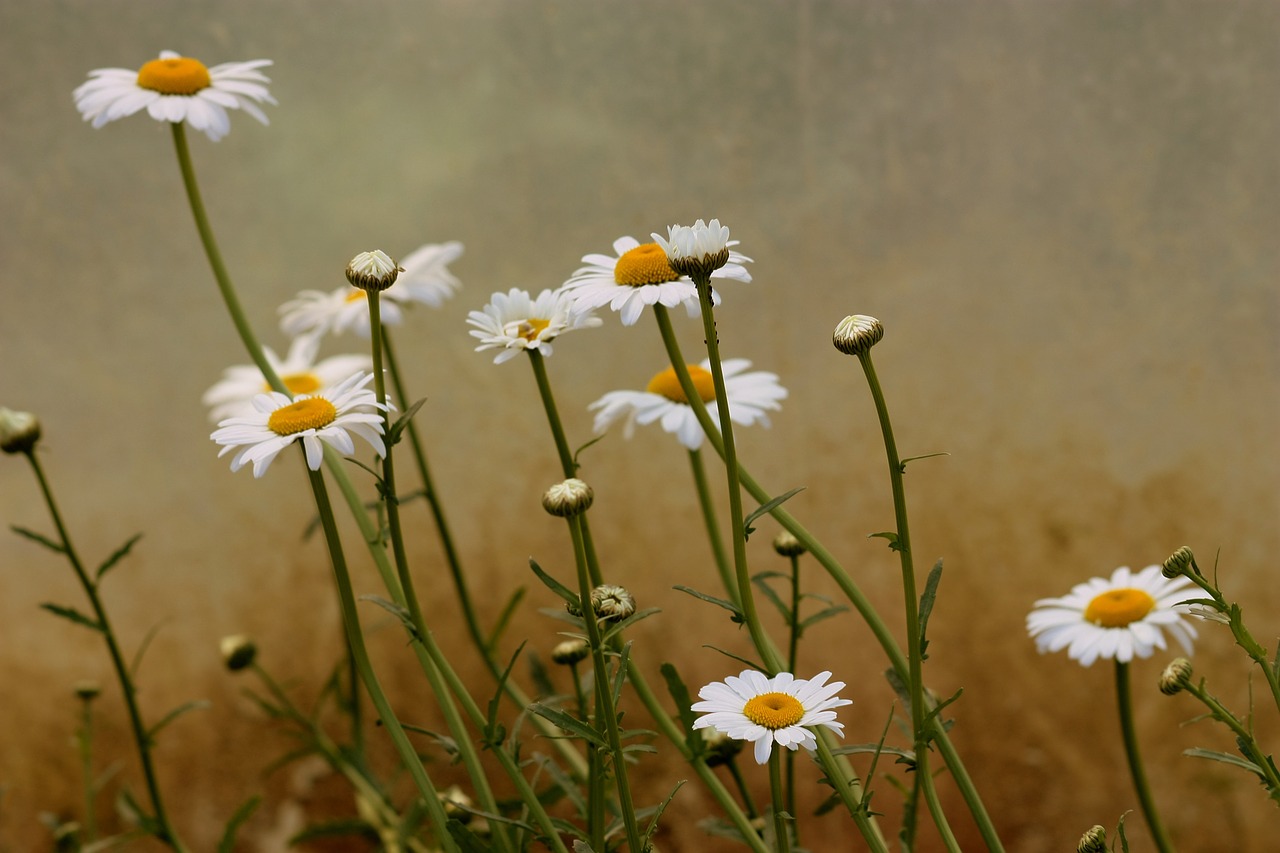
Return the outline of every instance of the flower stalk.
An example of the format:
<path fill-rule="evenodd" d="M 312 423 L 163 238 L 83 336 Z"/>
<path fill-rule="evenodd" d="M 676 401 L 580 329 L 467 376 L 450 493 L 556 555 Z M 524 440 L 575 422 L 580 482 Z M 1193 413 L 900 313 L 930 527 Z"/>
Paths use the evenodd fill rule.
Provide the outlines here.
<path fill-rule="evenodd" d="M 1119 716 L 1126 757 L 1132 779 L 1142 812 L 1155 844 L 1160 853 L 1171 853 L 1174 849 L 1156 808 L 1141 758 L 1133 717 L 1129 665 L 1117 659 L 1115 663 L 1115 682 Z"/>

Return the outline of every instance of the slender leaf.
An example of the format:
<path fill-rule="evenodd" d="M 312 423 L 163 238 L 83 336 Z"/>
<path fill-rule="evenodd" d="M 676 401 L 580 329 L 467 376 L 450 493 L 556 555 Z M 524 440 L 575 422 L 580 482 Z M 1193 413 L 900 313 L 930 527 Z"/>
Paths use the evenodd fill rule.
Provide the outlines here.
<path fill-rule="evenodd" d="M 410 405 L 404 412 L 388 430 L 386 443 L 388 447 L 394 446 L 401 438 L 402 433 L 408 426 L 411 420 L 416 413 L 425 402 L 427 398 L 422 398 Z"/>
<path fill-rule="evenodd" d="M 606 433 L 602 434 L 593 438 L 577 448 L 572 455 L 573 466 L 575 471 L 579 468 L 578 457 L 583 451 L 604 439 Z"/>
<path fill-rule="evenodd" d="M 308 826 L 289 838 L 287 843 L 291 847 L 296 847 L 305 842 L 319 839 L 355 836 L 377 841 L 378 835 L 376 828 L 364 821 L 356 818 L 334 820 Z"/>
<path fill-rule="evenodd" d="M 529 561 L 532 570 L 543 583 L 565 601 L 575 607 L 579 607 L 583 604 L 579 595 L 546 573 L 532 557 Z"/>
<path fill-rule="evenodd" d="M 1235 766 L 1244 769 L 1261 777 L 1265 778 L 1263 770 L 1257 764 L 1235 755 L 1199 748 L 1184 749 L 1184 755 L 1212 760 Z"/>
<path fill-rule="evenodd" d="M 905 473 L 908 462 L 932 458 L 946 456 L 950 456 L 950 452 L 937 452 L 904 458 L 899 461 L 899 473 Z"/>
<path fill-rule="evenodd" d="M 413 640 L 420 640 L 416 627 L 407 608 L 380 596 L 370 594 L 361 596 L 359 600 L 368 601 L 377 605 L 390 613 L 398 619 Z"/>
<path fill-rule="evenodd" d="M 899 536 L 896 532 L 887 531 L 877 533 L 869 534 L 867 538 L 883 538 L 888 541 L 890 549 L 896 551 L 902 551 L 903 549 Z"/>
<path fill-rule="evenodd" d="M 161 824 L 141 806 L 127 788 L 122 788 L 116 799 L 116 809 L 126 820 L 148 834 L 159 837 L 163 830 Z"/>
<path fill-rule="evenodd" d="M 508 664 L 498 680 L 495 692 L 489 703 L 487 711 L 487 720 L 484 732 L 484 741 L 486 745 L 495 748 L 500 747 L 506 738 L 506 730 L 497 720 L 501 699 L 503 695 L 506 682 L 527 641 L 522 641 L 520 645 L 512 655 Z"/>
<path fill-rule="evenodd" d="M 777 608 L 786 623 L 790 624 L 792 621 L 792 615 L 790 607 L 786 605 L 778 595 L 765 581 L 766 580 L 757 574 L 753 579 L 756 585 L 764 596 Z"/>
<path fill-rule="evenodd" d="M 848 607 L 841 605 L 835 605 L 812 614 L 801 621 L 798 626 L 801 632 L 807 629 L 814 624 L 842 613 L 848 611 Z"/>
<path fill-rule="evenodd" d="M 129 672 L 130 677 L 136 679 L 139 670 L 143 659 L 152 642 L 162 628 L 164 621 L 162 620 L 151 627 L 143 639 L 135 653 L 130 663 Z"/>
<path fill-rule="evenodd" d="M 95 578 L 100 581 L 104 575 L 122 559 L 129 554 L 134 545 L 139 541 L 143 534 L 139 533 L 133 536 L 129 539 L 106 559 L 98 568 L 96 572 Z"/>
<path fill-rule="evenodd" d="M 76 608 L 46 602 L 38 606 L 58 616 L 95 631 L 102 632 L 102 627 L 98 621 L 81 613 Z"/>
<path fill-rule="evenodd" d="M 211 707 L 211 703 L 206 700 L 193 700 L 176 707 L 158 722 L 151 727 L 147 733 L 148 739 L 153 741 L 158 733 L 177 719 L 190 711 L 207 709 Z"/>
<path fill-rule="evenodd" d="M 703 647 L 710 649 L 742 663 L 748 667 L 748 668 L 764 672 L 765 668 L 758 663 L 728 651 L 712 645 L 704 644 Z"/>
<path fill-rule="evenodd" d="M 528 588 L 524 586 L 518 586 L 503 608 L 486 642 L 486 648 L 491 649 L 495 648 L 508 625 L 517 607 L 524 597 Z"/>
<path fill-rule="evenodd" d="M 630 628 L 640 621 L 661 612 L 661 608 L 649 608 L 637 611 L 626 618 L 616 623 L 612 623 L 602 635 L 602 640 L 608 640 L 623 631 Z"/>
<path fill-rule="evenodd" d="M 677 715 L 686 734 L 686 744 L 695 757 L 703 753 L 704 747 L 701 731 L 692 727 L 698 716 L 691 710 L 692 703 L 689 691 L 673 663 L 665 661 L 661 666 L 660 670 L 677 710 Z"/>
<path fill-rule="evenodd" d="M 592 743 L 601 748 L 607 748 L 608 744 L 598 732 L 576 718 L 561 710 L 542 703 L 532 703 L 529 707 L 530 711 L 539 715 L 573 736 L 580 737 Z"/>
<path fill-rule="evenodd" d="M 771 511 L 806 488 L 802 486 L 791 490 L 766 502 L 750 513 L 743 519 L 744 538 L 749 538 L 754 529 L 751 525 L 755 520 Z"/>
<path fill-rule="evenodd" d="M 242 804 L 232 816 L 226 825 L 223 836 L 217 848 L 218 853 L 233 853 L 235 845 L 235 838 L 239 829 L 249 818 L 262 802 L 262 797 L 255 795 Z"/>
<path fill-rule="evenodd" d="M 66 553 L 65 547 L 61 544 L 41 534 L 27 528 L 16 525 L 11 525 L 10 529 L 19 535 L 29 539 L 57 553 Z"/>
<path fill-rule="evenodd" d="M 918 614 L 919 624 L 919 643 L 921 662 L 928 659 L 926 652 L 928 644 L 926 637 L 926 629 L 928 620 L 935 603 L 937 591 L 942 572 L 943 562 L 940 557 L 929 573 L 920 601 Z"/>
<path fill-rule="evenodd" d="M 491 850 L 490 846 L 474 834 L 460 821 L 455 818 L 450 818 L 446 824 L 446 829 L 462 853 L 487 853 Z"/>
<path fill-rule="evenodd" d="M 686 586 L 680 585 L 675 585 L 673 589 L 680 591 L 699 599 L 716 605 L 729 611 L 732 615 L 732 621 L 739 624 L 744 623 L 744 617 L 740 608 L 730 601 L 703 593 Z"/>
<path fill-rule="evenodd" d="M 680 780 L 676 784 L 672 791 L 663 802 L 656 807 L 645 831 L 643 840 L 645 849 L 648 849 L 653 836 L 658 828 L 658 823 L 661 816 L 685 782 L 684 780 Z"/>
<path fill-rule="evenodd" d="M 573 853 L 597 853 L 591 845 L 587 842 L 581 839 L 575 839 L 573 843 Z"/>
<path fill-rule="evenodd" d="M 535 696 L 549 696 L 556 692 L 549 673 L 537 653 L 532 653 L 529 657 L 529 670 L 536 692 Z"/>

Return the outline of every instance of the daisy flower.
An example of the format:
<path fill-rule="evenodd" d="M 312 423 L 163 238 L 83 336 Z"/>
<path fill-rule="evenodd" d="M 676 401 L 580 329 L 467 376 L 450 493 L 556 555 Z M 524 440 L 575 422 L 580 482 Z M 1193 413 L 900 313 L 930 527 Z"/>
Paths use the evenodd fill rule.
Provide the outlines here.
<path fill-rule="evenodd" d="M 1064 597 L 1038 600 L 1026 621 L 1027 629 L 1041 653 L 1066 649 L 1070 657 L 1087 667 L 1100 658 L 1112 658 L 1126 664 L 1135 657 L 1146 658 L 1166 646 L 1163 631 L 1167 630 L 1190 655 L 1196 630 L 1184 617 L 1187 612 L 1184 602 L 1195 598 L 1188 578 L 1165 579 L 1158 564 L 1134 573 L 1127 567 L 1116 568 L 1109 579 L 1095 578 L 1076 586 Z"/>
<path fill-rule="evenodd" d="M 277 392 L 262 393 L 253 399 L 253 413 L 222 420 L 210 438 L 223 447 L 218 457 L 234 452 L 230 467 L 233 472 L 252 462 L 255 478 L 261 477 L 279 452 L 298 439 L 303 443 L 308 468 L 318 470 L 323 457 L 322 441 L 348 457 L 356 451 L 351 434 L 364 438 L 381 457 L 386 452 L 383 440 L 383 415 L 378 412 L 389 407 L 378 402 L 373 391 L 364 387 L 373 379 L 373 374 L 361 372 L 318 394 L 290 396 Z"/>
<path fill-rule="evenodd" d="M 782 672 L 769 679 L 756 670 L 744 670 L 737 676 L 702 686 L 698 695 L 703 700 L 692 705 L 691 710 L 703 713 L 693 724 L 694 729 L 712 728 L 732 738 L 754 742 L 754 757 L 759 765 L 769 760 L 774 742 L 793 751 L 802 746 L 812 752 L 816 747 L 816 737 L 807 727 L 822 725 L 843 737 L 843 723 L 837 722 L 834 708 L 853 703 L 834 695 L 846 685 L 842 682 L 825 683 L 832 673 L 825 671 L 810 679 L 797 679 L 790 673 Z"/>
<path fill-rule="evenodd" d="M 320 337 L 330 333 L 337 334 L 351 331 L 365 340 L 371 337 L 368 303 L 365 291 L 346 284 L 331 291 L 305 290 L 279 308 L 281 330 L 290 337 L 309 336 Z M 383 326 L 395 326 L 403 322 L 403 313 L 397 301 L 384 293 L 380 303 L 380 315 Z"/>
<path fill-rule="evenodd" d="M 344 380 L 357 371 L 371 371 L 372 361 L 369 355 L 352 354 L 333 356 L 317 362 L 316 358 L 321 340 L 314 336 L 302 336 L 294 340 L 286 357 L 281 360 L 272 349 L 264 347 L 264 354 L 270 366 L 293 395 L 317 393 Z M 201 401 L 210 408 L 209 418 L 216 423 L 231 416 L 248 414 L 253 411 L 252 398 L 271 390 L 261 371 L 255 364 L 234 366 L 226 369 L 221 380 L 205 392 Z"/>
<path fill-rule="evenodd" d="M 636 424 L 645 425 L 658 421 L 664 430 L 673 434 L 688 450 L 698 450 L 703 440 L 702 429 L 678 381 L 673 367 L 654 375 L 644 391 L 612 391 L 587 407 L 596 412 L 593 428 L 596 433 L 602 433 L 619 420 L 624 421 L 624 436 L 630 439 Z M 769 372 L 745 372 L 752 364 L 747 359 L 727 359 L 722 365 L 731 421 L 746 427 L 758 422 L 767 427 L 770 423 L 765 410 L 777 410 L 788 393 L 779 383 L 777 375 Z M 709 405 L 716 399 L 709 359 L 698 365 L 687 365 L 690 376 L 713 421 L 719 426 L 718 407 Z"/>
<path fill-rule="evenodd" d="M 721 225 L 718 219 L 712 219 L 709 224 L 698 218 L 694 226 L 673 225 L 668 227 L 668 237 L 664 238 L 655 232 L 650 235 L 664 251 L 673 269 L 690 276 L 696 273 L 708 275 L 725 264 L 729 259 L 729 229 Z"/>
<path fill-rule="evenodd" d="M 154 120 L 175 123 L 186 122 L 216 142 L 229 132 L 230 122 L 227 110 L 241 109 L 265 125 L 269 122 L 257 103 L 276 104 L 265 86 L 270 80 L 258 70 L 271 64 L 270 60 L 224 63 L 208 68 L 198 60 L 164 50 L 158 58 L 147 62 L 138 70 L 118 68 L 97 69 L 89 73 L 90 80 L 75 89 L 73 95 L 77 109 L 95 128 L 145 109 Z"/>
<path fill-rule="evenodd" d="M 401 271 L 395 287 L 384 295 L 402 302 L 419 302 L 435 309 L 460 288 L 461 282 L 448 270 L 447 265 L 458 259 L 464 251 L 463 243 L 456 241 L 446 243 L 423 245 L 400 260 Z"/>
<path fill-rule="evenodd" d="M 611 310 L 619 312 L 623 325 L 634 325 L 647 305 L 661 304 L 669 308 L 684 304 L 690 317 L 696 317 L 700 312 L 696 287 L 691 280 L 673 269 L 662 246 L 655 242 L 642 244 L 630 236 L 624 236 L 614 241 L 613 246 L 616 255 L 588 254 L 581 259 L 588 265 L 576 270 L 562 288 L 572 294 L 579 309 L 593 309 L 608 305 Z M 752 260 L 730 249 L 728 263 L 711 274 L 713 278 L 731 278 L 746 282 L 751 281 L 751 276 L 742 264 Z M 713 289 L 712 296 L 713 304 L 720 304 L 719 296 Z M 728 241 L 727 246 L 737 245 L 737 241 Z"/>
<path fill-rule="evenodd" d="M 466 322 L 475 327 L 468 333 L 482 342 L 475 351 L 501 348 L 493 363 L 504 363 L 526 350 L 535 350 L 544 356 L 552 355 L 551 341 L 565 332 L 599 326 L 602 321 L 576 304 L 562 291 L 543 290 L 536 298 L 531 298 L 529 292 L 513 287 L 508 293 L 495 293 L 482 311 L 470 311 Z"/>

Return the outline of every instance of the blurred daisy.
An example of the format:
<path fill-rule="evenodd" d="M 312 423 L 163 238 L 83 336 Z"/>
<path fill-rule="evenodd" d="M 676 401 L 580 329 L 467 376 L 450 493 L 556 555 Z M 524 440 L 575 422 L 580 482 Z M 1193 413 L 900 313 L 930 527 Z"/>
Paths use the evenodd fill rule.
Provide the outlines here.
<path fill-rule="evenodd" d="M 793 751 L 802 746 L 811 751 L 816 750 L 816 737 L 807 727 L 822 725 L 843 737 L 843 723 L 837 722 L 834 708 L 853 703 L 834 695 L 846 685 L 842 682 L 825 683 L 832 673 L 825 671 L 810 679 L 797 679 L 790 673 L 782 672 L 770 679 L 756 670 L 744 670 L 738 677 L 730 676 L 723 682 L 713 682 L 701 688 L 698 695 L 703 700 L 692 705 L 691 710 L 703 713 L 693 724 L 694 729 L 712 728 L 732 738 L 754 742 L 754 757 L 759 765 L 769 760 L 774 742 Z"/>
<path fill-rule="evenodd" d="M 619 312 L 623 325 L 632 325 L 638 320 L 646 306 L 660 304 L 672 308 L 683 304 L 692 318 L 700 313 L 696 287 L 688 277 L 680 275 L 672 267 L 662 246 L 655 242 L 642 244 L 626 235 L 614 241 L 613 245 L 616 255 L 590 254 L 583 257 L 584 267 L 577 270 L 563 286 L 564 290 L 571 293 L 578 308 L 595 309 L 608 305 L 611 310 Z M 713 278 L 733 278 L 747 283 L 752 278 L 742 264 L 751 260 L 731 249 L 728 263 L 711 274 Z M 719 305 L 719 295 L 712 290 L 713 304 Z M 729 241 L 728 246 L 736 245 L 738 241 Z"/>
<path fill-rule="evenodd" d="M 261 477 L 279 452 L 298 439 L 303 443 L 308 468 L 318 470 L 323 457 L 322 441 L 348 457 L 355 453 L 353 434 L 362 438 L 371 445 L 379 456 L 385 455 L 382 410 L 389 408 L 378 402 L 373 391 L 364 387 L 374 378 L 371 373 L 357 373 L 335 386 L 314 395 L 289 396 L 276 392 L 261 394 L 252 399 L 253 413 L 222 420 L 210 438 L 223 447 L 218 457 L 234 452 L 230 467 L 233 472 L 252 462 L 255 478 Z"/>
<path fill-rule="evenodd" d="M 593 428 L 596 433 L 602 433 L 619 420 L 624 422 L 624 436 L 630 439 L 636 424 L 645 425 L 658 421 L 664 430 L 675 435 L 686 448 L 696 451 L 702 443 L 703 432 L 672 367 L 653 376 L 645 391 L 616 391 L 608 393 L 587 407 L 596 412 Z M 731 421 L 746 427 L 758 422 L 767 427 L 770 423 L 766 411 L 780 409 L 780 402 L 789 393 L 779 384 L 777 375 L 769 372 L 746 372 L 752 363 L 745 359 L 729 359 L 722 363 Z M 719 426 L 719 415 L 716 407 L 710 404 L 716 399 L 709 360 L 705 360 L 699 365 L 687 365 L 690 376 L 713 421 Z"/>
<path fill-rule="evenodd" d="M 441 244 L 426 244 L 400 260 L 401 271 L 395 285 L 383 296 L 403 302 L 418 302 L 434 308 L 439 306 L 461 287 L 461 282 L 448 270 L 447 265 L 458 259 L 464 251 L 463 243 L 456 241 Z"/>
<path fill-rule="evenodd" d="M 164 50 L 158 59 L 151 60 L 137 70 L 117 68 L 97 69 L 89 73 L 90 79 L 72 92 L 77 109 L 95 128 L 145 109 L 154 120 L 175 123 L 186 122 L 216 142 L 229 132 L 230 122 L 227 110 L 240 108 L 265 125 L 269 122 L 257 103 L 276 104 L 265 86 L 270 80 L 258 70 L 272 64 L 270 60 L 225 63 L 208 68 L 198 60 Z"/>
<path fill-rule="evenodd" d="M 493 363 L 503 363 L 528 350 L 535 350 L 544 356 L 552 355 L 551 341 L 565 332 L 599 326 L 603 322 L 588 311 L 583 311 L 562 291 L 543 290 L 536 298 L 531 298 L 528 292 L 517 288 L 513 288 L 506 293 L 495 293 L 483 310 L 470 312 L 466 322 L 474 328 L 468 333 L 482 342 L 475 351 L 501 348 Z"/>
<path fill-rule="evenodd" d="M 346 379 L 356 372 L 371 370 L 372 361 L 369 355 L 351 354 L 334 356 L 315 362 L 321 340 L 314 336 L 304 336 L 294 339 L 286 356 L 282 361 L 271 348 L 264 347 L 264 354 L 268 362 L 292 395 L 315 394 Z M 232 366 L 224 371 L 223 378 L 203 395 L 202 402 L 210 407 L 209 418 L 215 423 L 229 417 L 248 414 L 253 411 L 252 398 L 271 390 L 257 364 Z"/>
<path fill-rule="evenodd" d="M 371 338 L 368 303 L 365 291 L 347 284 L 331 291 L 305 290 L 279 308 L 281 330 L 291 337 L 339 334 L 350 331 L 365 339 Z M 380 300 L 380 315 L 383 326 L 395 326 L 403 322 L 403 313 L 397 301 L 386 296 L 392 291 L 387 291 Z"/>
<path fill-rule="evenodd" d="M 1196 597 L 1190 580 L 1184 577 L 1169 579 L 1162 577 L 1160 565 L 1152 565 L 1135 574 L 1127 566 L 1116 569 L 1109 579 L 1095 578 L 1075 586 L 1067 596 L 1038 600 L 1026 621 L 1027 629 L 1041 653 L 1067 650 L 1069 656 L 1087 667 L 1100 658 L 1112 658 L 1126 664 L 1135 657 L 1146 658 L 1166 646 L 1163 631 L 1167 630 L 1190 655 L 1196 630 L 1184 617 L 1188 611 L 1183 603 Z"/>

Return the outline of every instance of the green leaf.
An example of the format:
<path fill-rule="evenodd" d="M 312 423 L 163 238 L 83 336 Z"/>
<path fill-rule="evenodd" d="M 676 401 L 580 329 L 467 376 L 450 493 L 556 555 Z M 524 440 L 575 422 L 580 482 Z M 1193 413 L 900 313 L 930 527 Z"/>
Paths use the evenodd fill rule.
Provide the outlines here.
<path fill-rule="evenodd" d="M 409 634 L 412 640 L 420 640 L 416 627 L 407 608 L 380 596 L 370 594 L 360 596 L 360 600 L 373 603 L 387 611 L 397 618 Z"/>
<path fill-rule="evenodd" d="M 602 736 L 591 727 L 560 709 L 541 703 L 534 702 L 529 707 L 530 711 L 548 720 L 572 736 L 580 737 L 601 748 L 607 748 L 608 744 Z"/>
<path fill-rule="evenodd" d="M 576 607 L 581 607 L 583 603 L 579 595 L 546 573 L 532 557 L 529 561 L 532 570 L 539 579 L 550 589 L 568 603 Z"/>
<path fill-rule="evenodd" d="M 622 646 L 612 688 L 614 708 L 618 708 L 621 700 L 621 693 L 627 671 L 629 657 L 633 642 L 629 641 Z M 618 713 L 618 719 L 621 720 L 622 713 Z"/>
<path fill-rule="evenodd" d="M 602 635 L 602 640 L 608 640 L 642 620 L 661 612 L 661 608 L 649 608 L 637 611 L 621 621 L 615 623 L 611 623 L 607 629 Z"/>
<path fill-rule="evenodd" d="M 450 818 L 446 824 L 446 829 L 462 853 L 487 853 L 491 850 L 490 846 L 475 835 L 460 821 L 455 818 Z"/>
<path fill-rule="evenodd" d="M 695 758 L 705 751 L 701 731 L 692 727 L 698 716 L 692 710 L 691 696 L 676 667 L 671 662 L 665 662 L 661 665 L 660 670 L 677 710 L 677 715 L 686 734 L 686 743 Z"/>
<path fill-rule="evenodd" d="M 739 624 L 744 623 L 744 617 L 742 611 L 737 605 L 730 601 L 703 593 L 686 586 L 680 585 L 675 585 L 673 589 L 683 592 L 701 600 L 714 604 L 727 610 L 732 614 L 732 621 Z"/>
<path fill-rule="evenodd" d="M 573 853 L 596 853 L 593 847 L 587 842 L 581 839 L 575 839 L 573 843 Z"/>
<path fill-rule="evenodd" d="M 56 615 L 95 631 L 102 632 L 102 627 L 99 622 L 81 613 L 74 608 L 46 602 L 38 606 Z"/>
<path fill-rule="evenodd" d="M 764 578 L 760 575 L 757 575 L 752 579 L 760 591 L 779 611 L 783 619 L 787 624 L 791 624 L 792 620 L 791 608 L 787 606 L 773 589 L 766 583 Z"/>
<path fill-rule="evenodd" d="M 1126 812 L 1120 816 L 1117 829 L 1118 835 L 1121 843 L 1122 853 L 1130 853 L 1130 849 L 1124 827 L 1124 822 L 1128 812 Z"/>
<path fill-rule="evenodd" d="M 57 553 L 66 553 L 65 547 L 61 544 L 56 542 L 41 534 L 24 527 L 16 525 L 11 525 L 10 529 L 19 535 L 29 539 Z"/>
<path fill-rule="evenodd" d="M 100 581 L 102 577 L 122 559 L 127 556 L 136 542 L 142 537 L 143 533 L 138 533 L 129 539 L 119 548 L 106 559 L 98 568 L 96 572 L 95 578 Z"/>
<path fill-rule="evenodd" d="M 535 652 L 529 656 L 529 672 L 536 691 L 535 696 L 548 696 L 555 694 L 555 688 L 549 673 L 539 657 Z"/>
<path fill-rule="evenodd" d="M 897 533 L 890 531 L 869 534 L 867 538 L 883 538 L 888 540 L 890 550 L 899 551 L 904 550 Z"/>
<path fill-rule="evenodd" d="M 672 801 L 679 790 L 685 784 L 685 780 L 680 780 L 676 784 L 672 791 L 664 801 L 657 806 L 644 833 L 643 844 L 644 849 L 649 849 L 651 840 L 657 829 L 659 820 L 661 816 L 667 807 Z"/>
<path fill-rule="evenodd" d="M 920 601 L 918 614 L 919 624 L 919 643 L 921 662 L 928 659 L 926 651 L 928 644 L 926 637 L 926 629 L 928 620 L 935 603 L 937 591 L 942 572 L 943 562 L 941 558 L 934 565 L 929 574 Z"/>
<path fill-rule="evenodd" d="M 950 452 L 937 452 L 904 458 L 899 461 L 899 473 L 905 473 L 906 467 L 909 462 L 931 458 L 946 456 L 950 456 Z"/>
<path fill-rule="evenodd" d="M 157 734 L 171 723 L 183 715 L 191 711 L 208 709 L 212 704 L 206 700 L 194 700 L 182 704 L 171 711 L 164 717 L 150 728 L 146 735 L 149 740 L 154 741 Z"/>
<path fill-rule="evenodd" d="M 506 738 L 506 730 L 497 720 L 501 701 L 506 683 L 514 666 L 528 640 L 521 642 L 511 657 L 507 666 L 499 677 L 495 692 L 489 703 L 487 710 L 487 720 L 484 732 L 484 742 L 487 746 L 495 748 L 500 747 Z"/>
<path fill-rule="evenodd" d="M 162 826 L 154 817 L 144 810 L 127 788 L 122 788 L 117 797 L 115 805 L 118 812 L 127 822 L 135 825 L 144 832 L 157 838 L 161 836 L 163 832 Z"/>
<path fill-rule="evenodd" d="M 754 529 L 751 525 L 753 521 L 768 513 L 804 489 L 806 488 L 802 486 L 791 490 L 762 504 L 744 518 L 743 524 L 744 532 L 744 538 L 749 538 Z"/>
<path fill-rule="evenodd" d="M 503 633 L 507 627 L 517 607 L 526 594 L 526 587 L 520 586 L 512 594 L 503 608 L 486 642 L 486 648 L 491 650 L 496 647 Z"/>
<path fill-rule="evenodd" d="M 453 738 L 422 727 L 401 721 L 401 726 L 406 730 L 431 738 L 446 752 L 455 764 L 460 758 L 460 753 L 457 743 Z"/>
<path fill-rule="evenodd" d="M 390 428 L 387 433 L 387 446 L 391 447 L 400 441 L 402 433 L 408 426 L 412 418 L 425 402 L 427 398 L 423 397 L 409 406 Z"/>
<path fill-rule="evenodd" d="M 596 443 L 604 439 L 606 432 L 588 441 L 576 449 L 572 456 L 573 466 L 575 471 L 579 468 L 578 457 L 582 452 Z"/>
<path fill-rule="evenodd" d="M 842 613 L 848 611 L 848 607 L 843 605 L 834 605 L 815 613 L 807 617 L 800 622 L 798 626 L 801 632 L 807 629 L 814 624 Z"/>
<path fill-rule="evenodd" d="M 1261 767 L 1254 763 L 1238 756 L 1200 748 L 1192 748 L 1184 750 L 1184 755 L 1212 760 L 1242 768 L 1265 779 L 1264 773 Z"/>
<path fill-rule="evenodd" d="M 356 836 L 373 840 L 378 840 L 378 834 L 376 829 L 368 823 L 357 818 L 349 818 L 330 821 L 306 827 L 288 839 L 288 845 L 292 848 L 310 840 Z"/>
<path fill-rule="evenodd" d="M 128 671 L 131 678 L 136 679 L 142 660 L 153 641 L 161 629 L 163 622 L 159 622 L 152 626 L 144 637 L 133 657 Z"/>
<path fill-rule="evenodd" d="M 221 840 L 217 849 L 219 853 L 233 853 L 235 844 L 235 837 L 239 829 L 258 807 L 262 801 L 262 797 L 255 795 L 249 799 L 238 808 L 227 823 Z"/>
<path fill-rule="evenodd" d="M 765 668 L 760 664 L 718 647 L 704 643 L 703 648 L 707 648 L 720 653 L 745 665 L 749 668 L 763 672 L 766 672 Z"/>

